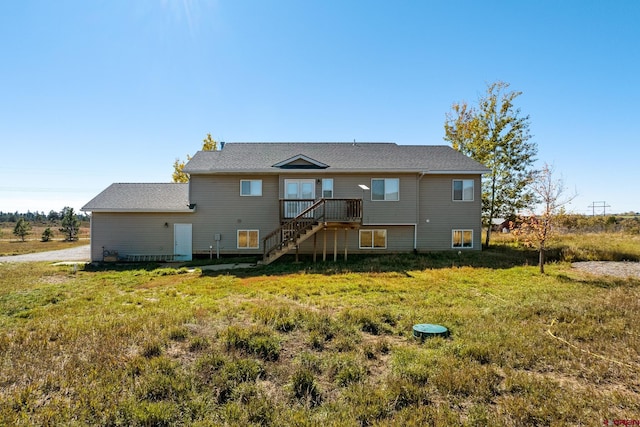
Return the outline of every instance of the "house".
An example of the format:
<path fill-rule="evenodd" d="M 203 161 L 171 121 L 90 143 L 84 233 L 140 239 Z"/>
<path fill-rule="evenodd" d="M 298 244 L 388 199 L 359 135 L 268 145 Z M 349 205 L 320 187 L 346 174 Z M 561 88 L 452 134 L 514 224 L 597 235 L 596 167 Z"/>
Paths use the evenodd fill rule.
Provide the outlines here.
<path fill-rule="evenodd" d="M 107 255 L 130 260 L 162 259 L 189 260 L 195 255 L 258 255 L 267 263 L 289 252 L 312 254 L 323 259 L 355 253 L 371 253 L 481 249 L 481 175 L 489 171 L 486 167 L 447 146 L 401 146 L 394 143 L 227 143 L 218 151 L 200 151 L 186 164 L 184 171 L 190 175 L 189 184 L 113 184 L 85 205 L 82 210 L 91 212 L 91 259 L 99 262 Z"/>

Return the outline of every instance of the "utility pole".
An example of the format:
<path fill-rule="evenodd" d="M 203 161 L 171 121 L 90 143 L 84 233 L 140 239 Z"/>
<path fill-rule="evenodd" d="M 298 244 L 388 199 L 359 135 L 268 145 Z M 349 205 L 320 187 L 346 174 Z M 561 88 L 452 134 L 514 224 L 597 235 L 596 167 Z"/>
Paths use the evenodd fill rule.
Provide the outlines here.
<path fill-rule="evenodd" d="M 591 203 L 593 204 L 587 207 L 593 208 L 592 209 L 592 216 L 596 216 L 595 215 L 596 208 L 601 209 L 602 209 L 603 215 L 604 216 L 606 216 L 606 208 L 611 207 L 611 206 L 606 204 L 606 201 L 595 201 Z"/>

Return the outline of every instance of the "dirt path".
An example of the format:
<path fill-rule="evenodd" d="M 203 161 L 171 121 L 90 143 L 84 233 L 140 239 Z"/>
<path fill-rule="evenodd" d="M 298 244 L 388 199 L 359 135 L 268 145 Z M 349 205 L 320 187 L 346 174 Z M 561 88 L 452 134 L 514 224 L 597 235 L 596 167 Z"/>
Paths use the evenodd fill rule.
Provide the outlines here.
<path fill-rule="evenodd" d="M 67 249 L 66 249 L 29 254 L 9 256 L 0 256 L 0 263 L 25 262 L 44 262 L 51 261 L 49 262 L 64 261 L 83 261 L 90 262 L 90 245 L 85 245 Z"/>

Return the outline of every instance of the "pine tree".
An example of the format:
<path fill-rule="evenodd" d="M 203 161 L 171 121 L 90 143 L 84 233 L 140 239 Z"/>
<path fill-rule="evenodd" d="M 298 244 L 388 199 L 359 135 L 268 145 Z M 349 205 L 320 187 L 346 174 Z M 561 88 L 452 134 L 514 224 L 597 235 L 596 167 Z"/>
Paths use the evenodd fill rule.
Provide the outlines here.
<path fill-rule="evenodd" d="M 23 242 L 25 241 L 25 237 L 30 234 L 31 227 L 30 223 L 24 220 L 24 218 L 19 218 L 14 228 L 13 233 L 15 236 L 20 237 Z"/>
<path fill-rule="evenodd" d="M 53 232 L 50 227 L 47 227 L 43 232 L 41 238 L 42 242 L 46 242 L 50 241 L 53 236 Z"/>
<path fill-rule="evenodd" d="M 61 228 L 58 230 L 66 236 L 65 240 L 72 241 L 76 239 L 79 231 L 80 226 L 80 222 L 75 213 L 73 208 L 69 207 L 64 207 L 61 215 L 62 219 L 61 224 Z"/>

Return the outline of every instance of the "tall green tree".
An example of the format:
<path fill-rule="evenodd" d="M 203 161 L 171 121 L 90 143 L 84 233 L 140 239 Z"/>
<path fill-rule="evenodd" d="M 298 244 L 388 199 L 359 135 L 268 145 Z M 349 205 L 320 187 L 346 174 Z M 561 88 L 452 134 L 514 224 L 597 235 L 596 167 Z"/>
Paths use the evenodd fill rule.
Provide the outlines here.
<path fill-rule="evenodd" d="M 186 162 L 176 158 L 176 159 L 173 165 L 174 171 L 172 174 L 172 178 L 173 182 L 180 183 L 185 183 L 189 181 L 189 175 L 183 171 L 185 166 Z M 203 141 L 202 151 L 217 151 L 217 142 L 212 137 L 209 132 Z M 187 155 L 187 162 L 191 159 L 191 155 Z"/>
<path fill-rule="evenodd" d="M 537 152 L 537 145 L 531 141 L 529 116 L 521 113 L 520 109 L 515 106 L 515 101 L 523 92 L 510 91 L 508 83 L 499 81 L 487 85 L 487 93 L 479 98 L 477 107 L 470 106 L 466 102 L 454 103 L 450 112 L 446 114 L 445 129 L 445 140 L 451 143 L 453 148 L 487 166 L 491 171 L 487 177 L 483 177 L 482 192 L 482 210 L 483 222 L 487 229 L 485 246 L 490 246 L 491 224 L 494 218 L 512 215 L 529 206 L 533 199 L 533 195 L 528 186 L 532 178 L 533 166 Z"/>
<path fill-rule="evenodd" d="M 30 234 L 31 226 L 29 222 L 28 222 L 23 218 L 19 218 L 14 228 L 13 233 L 15 236 L 20 237 L 23 242 L 25 241 L 25 237 Z"/>
<path fill-rule="evenodd" d="M 61 213 L 61 228 L 58 229 L 66 236 L 64 240 L 72 241 L 76 239 L 79 231 L 80 225 L 80 221 L 75 213 L 73 208 L 69 207 L 64 207 Z"/>

